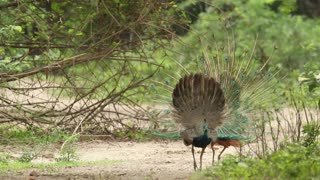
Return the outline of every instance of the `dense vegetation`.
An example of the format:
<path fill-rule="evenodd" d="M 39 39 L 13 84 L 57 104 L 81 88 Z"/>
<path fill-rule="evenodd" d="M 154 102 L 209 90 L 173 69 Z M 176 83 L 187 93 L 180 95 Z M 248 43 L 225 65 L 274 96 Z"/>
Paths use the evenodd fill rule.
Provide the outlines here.
<path fill-rule="evenodd" d="M 161 126 L 166 129 L 174 128 L 171 121 L 159 125 L 159 116 L 164 113 L 144 108 L 141 104 L 151 103 L 150 99 L 166 93 L 155 81 L 171 87 L 176 83 L 168 79 L 173 74 L 184 74 L 182 66 L 196 72 L 204 51 L 212 56 L 232 42 L 236 44 L 235 55 L 239 56 L 254 49 L 253 57 L 258 65 L 269 61 L 266 73 L 277 74 L 277 83 L 273 92 L 280 98 L 273 99 L 274 109 L 266 111 L 268 119 L 259 124 L 257 133 L 264 133 L 265 124 L 271 119 L 277 119 L 281 107 L 293 107 L 294 115 L 288 118 L 294 118 L 303 116 L 310 117 L 307 125 L 295 125 L 286 136 L 285 146 L 277 141 L 273 148 L 258 152 L 259 159 L 231 157 L 215 167 L 204 172 L 201 177 L 260 179 L 276 178 L 281 179 L 294 178 L 309 179 L 308 175 L 317 178 L 319 170 L 319 124 L 311 124 L 319 121 L 319 113 L 316 117 L 304 112 L 320 111 L 320 13 L 311 0 L 213 0 L 197 1 L 193 0 L 165 1 L 148 0 L 130 1 L 109 0 L 101 1 L 22 1 L 0 0 L 0 109 L 0 130 L 1 144 L 10 144 L 26 142 L 33 144 L 60 143 L 63 160 L 70 161 L 74 150 L 71 145 L 83 134 L 110 134 L 119 138 L 127 137 L 140 140 L 152 138 L 149 133 Z M 28 162 L 32 160 L 34 154 L 28 152 L 18 160 Z M 6 154 L 0 154 L 0 166 L 9 161 Z M 139 126 L 140 122 L 147 122 L 147 127 L 153 127 L 146 130 Z M 34 137 L 34 141 L 24 140 L 25 136 Z M 262 141 L 261 147 L 267 146 Z"/>
<path fill-rule="evenodd" d="M 317 139 L 320 134 L 319 125 L 310 125 L 304 127 L 305 138 L 300 142 L 285 144 L 283 148 L 273 153 L 269 153 L 260 159 L 249 157 L 228 156 L 219 166 L 214 166 L 205 170 L 204 172 L 198 173 L 193 176 L 194 179 L 244 179 L 319 179 L 319 168 L 320 162 L 319 155 L 320 151 L 319 142 Z"/>

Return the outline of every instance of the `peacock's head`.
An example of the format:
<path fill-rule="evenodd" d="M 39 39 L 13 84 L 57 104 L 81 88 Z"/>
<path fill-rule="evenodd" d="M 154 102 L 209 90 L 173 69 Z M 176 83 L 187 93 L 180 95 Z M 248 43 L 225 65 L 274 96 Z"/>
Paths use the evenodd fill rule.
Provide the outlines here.
<path fill-rule="evenodd" d="M 209 135 L 208 134 L 208 126 L 206 122 L 206 119 L 204 119 L 203 130 L 205 136 Z"/>

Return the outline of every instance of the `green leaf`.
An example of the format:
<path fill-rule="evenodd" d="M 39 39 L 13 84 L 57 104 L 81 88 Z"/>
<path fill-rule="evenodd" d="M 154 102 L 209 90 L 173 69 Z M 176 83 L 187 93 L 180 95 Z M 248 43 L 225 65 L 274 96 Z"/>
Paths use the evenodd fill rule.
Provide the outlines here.
<path fill-rule="evenodd" d="M 317 85 L 313 83 L 309 85 L 309 92 L 313 92 L 313 91 L 317 86 Z"/>
<path fill-rule="evenodd" d="M 63 13 L 64 11 L 61 9 L 59 4 L 62 4 L 60 3 L 52 2 L 51 5 L 52 10 L 53 10 L 59 13 Z"/>
<path fill-rule="evenodd" d="M 10 26 L 10 28 L 20 33 L 22 32 L 22 27 L 20 26 Z"/>

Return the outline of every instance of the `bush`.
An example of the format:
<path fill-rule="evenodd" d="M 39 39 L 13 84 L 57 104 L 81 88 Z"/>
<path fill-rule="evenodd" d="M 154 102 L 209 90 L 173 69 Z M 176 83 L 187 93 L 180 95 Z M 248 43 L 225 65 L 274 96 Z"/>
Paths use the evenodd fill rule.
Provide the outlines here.
<path fill-rule="evenodd" d="M 247 158 L 240 159 L 235 156 L 229 156 L 218 165 L 201 172 L 194 175 L 193 179 L 316 179 L 320 178 L 320 159 L 319 154 L 320 150 L 320 146 L 313 147 L 313 153 L 309 154 L 309 148 L 300 144 L 290 144 L 284 149 L 271 154 L 261 159 Z"/>

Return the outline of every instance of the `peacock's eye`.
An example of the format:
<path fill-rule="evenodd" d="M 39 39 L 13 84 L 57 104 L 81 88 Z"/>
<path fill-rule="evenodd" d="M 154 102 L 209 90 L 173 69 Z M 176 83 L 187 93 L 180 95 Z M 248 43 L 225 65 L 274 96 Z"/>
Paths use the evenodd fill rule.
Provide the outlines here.
<path fill-rule="evenodd" d="M 246 79 L 245 78 L 245 76 L 244 75 L 240 75 L 239 79 L 242 80 Z"/>
<path fill-rule="evenodd" d="M 265 76 L 268 78 L 272 78 L 273 74 L 272 76 L 272 73 L 269 73 Z"/>
<path fill-rule="evenodd" d="M 155 89 L 155 84 L 151 83 L 149 86 L 150 89 Z"/>

